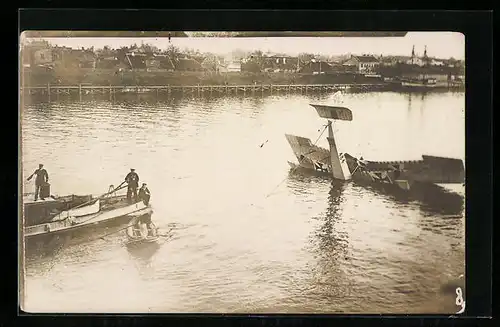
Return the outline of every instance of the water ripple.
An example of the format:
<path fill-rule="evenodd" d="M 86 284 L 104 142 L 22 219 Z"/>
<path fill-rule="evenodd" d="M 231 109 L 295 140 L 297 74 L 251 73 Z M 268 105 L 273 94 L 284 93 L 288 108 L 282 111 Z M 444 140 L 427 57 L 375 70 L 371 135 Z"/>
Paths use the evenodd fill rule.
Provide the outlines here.
<path fill-rule="evenodd" d="M 315 139 L 322 122 L 308 105 L 312 102 L 335 102 L 329 95 L 311 96 L 294 95 L 257 98 L 122 100 L 63 101 L 28 105 L 22 112 L 23 172 L 29 175 L 40 161 L 48 168 L 54 193 L 103 193 L 110 184 L 119 184 L 132 165 L 152 191 L 153 218 L 161 230 L 170 234 L 155 246 L 135 252 L 124 246 L 125 237 L 123 233 L 92 241 L 92 234 L 68 241 L 52 256 L 30 260 L 27 267 L 27 310 L 40 311 L 151 312 L 326 313 L 404 313 L 425 310 L 455 313 L 454 300 L 438 292 L 442 284 L 464 272 L 465 217 L 449 217 L 432 213 L 421 203 L 399 200 L 352 183 L 332 183 L 329 179 L 288 173 L 287 160 L 295 160 L 283 134 L 294 133 Z M 464 148 L 456 142 L 463 132 L 463 97 L 447 94 L 423 98 L 412 98 L 408 108 L 408 95 L 394 93 L 346 94 L 344 105 L 353 109 L 356 120 L 337 126 L 340 146 L 364 157 L 409 157 L 431 152 L 460 158 Z M 379 119 L 385 115 L 392 118 L 387 122 Z M 414 106 L 423 112 L 414 115 Z"/>

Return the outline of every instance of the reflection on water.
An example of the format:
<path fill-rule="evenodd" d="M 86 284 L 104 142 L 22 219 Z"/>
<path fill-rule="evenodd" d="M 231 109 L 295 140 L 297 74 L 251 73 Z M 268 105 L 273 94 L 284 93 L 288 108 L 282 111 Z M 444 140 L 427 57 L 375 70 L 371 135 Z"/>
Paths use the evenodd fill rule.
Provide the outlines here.
<path fill-rule="evenodd" d="M 52 189 L 56 194 L 101 194 L 112 184 L 118 184 L 132 165 L 152 192 L 153 218 L 161 233 L 172 230 L 155 245 L 132 249 L 124 245 L 126 238 L 124 231 L 100 238 L 109 232 L 95 230 L 67 240 L 51 255 L 30 260 L 27 265 L 26 309 L 30 311 L 119 312 L 187 312 L 380 313 L 455 312 L 454 296 L 442 293 L 442 286 L 464 273 L 464 211 L 430 207 L 418 202 L 349 183 L 333 182 L 327 178 L 289 173 L 287 161 L 295 159 L 283 134 L 290 133 L 315 139 L 323 122 L 308 103 L 337 103 L 332 95 L 290 96 L 167 99 L 151 97 L 76 101 L 62 100 L 49 103 L 31 103 L 22 112 L 23 174 L 29 174 L 42 161 L 50 173 Z M 464 158 L 464 95 L 451 93 L 413 95 L 389 93 L 346 94 L 342 103 L 353 110 L 353 122 L 340 122 L 335 126 L 340 150 L 375 160 L 412 159 L 424 153 Z M 327 140 L 322 138 L 318 145 L 327 147 Z"/>

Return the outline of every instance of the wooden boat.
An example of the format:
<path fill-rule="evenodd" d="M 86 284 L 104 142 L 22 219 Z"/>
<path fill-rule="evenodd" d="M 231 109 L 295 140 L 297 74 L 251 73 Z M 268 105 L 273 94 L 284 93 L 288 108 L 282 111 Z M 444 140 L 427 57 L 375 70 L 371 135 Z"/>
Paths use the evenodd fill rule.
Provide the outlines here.
<path fill-rule="evenodd" d="M 25 197 L 24 210 L 24 224 L 23 233 L 26 240 L 38 237 L 69 232 L 89 227 L 112 222 L 118 220 L 127 223 L 134 218 L 146 214 L 151 214 L 152 210 L 150 206 L 145 204 L 141 201 L 132 203 L 127 200 L 126 195 L 116 195 L 117 188 L 95 199 L 91 195 L 78 197 L 70 196 L 61 198 L 53 197 L 44 201 L 36 201 L 30 200 L 29 196 Z"/>
<path fill-rule="evenodd" d="M 127 239 L 126 246 L 135 246 L 143 244 L 152 243 L 156 242 L 159 238 L 158 233 L 158 228 L 153 224 L 155 223 L 150 223 L 148 227 L 146 223 L 137 223 L 140 219 L 140 217 L 134 219 L 126 230 Z"/>
<path fill-rule="evenodd" d="M 411 89 L 422 90 L 433 89 L 438 87 L 437 80 L 433 78 L 429 78 L 423 77 L 425 78 L 417 79 L 402 79 L 400 80 L 400 84 L 403 89 Z"/>
<path fill-rule="evenodd" d="M 416 195 L 420 199 L 432 200 L 437 199 L 436 194 L 441 193 L 449 193 L 438 184 L 463 184 L 465 180 L 464 164 L 460 159 L 423 155 L 421 160 L 409 161 L 371 161 L 356 158 L 347 153 L 338 153 L 331 120 L 352 120 L 352 113 L 348 108 L 318 105 L 311 105 L 316 109 L 320 117 L 328 119 L 328 141 L 331 149 L 322 148 L 313 144 L 309 138 L 302 137 L 289 134 L 285 135 L 299 163 L 288 162 L 293 171 L 301 171 L 333 177 L 333 179 L 346 181 L 350 180 L 365 186 L 372 186 L 387 191 L 407 192 Z M 450 200 L 458 203 L 461 199 Z"/>
<path fill-rule="evenodd" d="M 402 86 L 405 87 L 430 87 L 428 88 L 436 87 L 437 84 L 436 79 L 426 78 L 424 79 L 413 80 L 411 79 L 405 79 L 401 80 Z"/>
<path fill-rule="evenodd" d="M 43 200 L 34 201 L 34 194 L 27 193 L 23 195 L 24 225 L 27 226 L 31 226 L 43 223 L 51 220 L 56 215 L 61 212 L 65 211 L 91 201 L 93 199 L 92 195 L 70 195 L 57 197 L 53 195 Z"/>

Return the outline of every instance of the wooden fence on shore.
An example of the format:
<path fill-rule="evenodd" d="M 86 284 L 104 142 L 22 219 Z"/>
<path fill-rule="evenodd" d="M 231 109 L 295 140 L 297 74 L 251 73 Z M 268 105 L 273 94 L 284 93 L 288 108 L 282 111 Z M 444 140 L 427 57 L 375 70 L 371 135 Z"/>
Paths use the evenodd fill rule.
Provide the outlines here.
<path fill-rule="evenodd" d="M 380 90 L 386 88 L 387 84 L 377 84 L 292 84 L 288 85 L 266 84 L 244 85 L 192 85 L 188 86 L 184 85 L 146 86 L 113 86 L 109 85 L 105 86 L 87 85 L 65 86 L 59 85 L 33 86 L 21 88 L 21 93 L 25 95 L 52 95 L 67 94 L 65 95 L 77 94 L 81 96 L 89 94 L 104 94 L 147 93 L 156 93 L 156 95 L 177 93 L 189 95 L 216 95 L 239 94 L 258 95 L 259 93 L 274 94 L 298 92 L 307 94 L 308 93 L 335 91 L 352 89 L 357 90 Z"/>

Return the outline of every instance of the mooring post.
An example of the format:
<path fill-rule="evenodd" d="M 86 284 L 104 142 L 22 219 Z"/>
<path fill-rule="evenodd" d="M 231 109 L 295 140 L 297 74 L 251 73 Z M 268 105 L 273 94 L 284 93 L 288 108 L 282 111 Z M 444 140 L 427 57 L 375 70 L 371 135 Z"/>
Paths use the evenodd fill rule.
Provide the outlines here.
<path fill-rule="evenodd" d="M 47 89 L 48 99 L 50 103 L 51 97 L 51 93 L 50 95 L 51 91 L 50 84 L 49 82 L 47 85 Z"/>
<path fill-rule="evenodd" d="M 82 100 L 82 87 L 80 82 L 79 87 L 79 98 L 81 102 Z"/>

